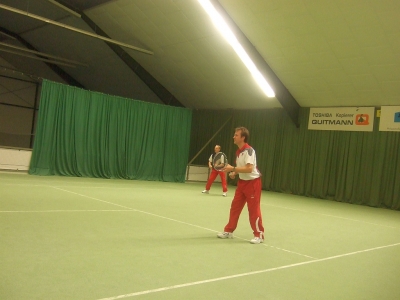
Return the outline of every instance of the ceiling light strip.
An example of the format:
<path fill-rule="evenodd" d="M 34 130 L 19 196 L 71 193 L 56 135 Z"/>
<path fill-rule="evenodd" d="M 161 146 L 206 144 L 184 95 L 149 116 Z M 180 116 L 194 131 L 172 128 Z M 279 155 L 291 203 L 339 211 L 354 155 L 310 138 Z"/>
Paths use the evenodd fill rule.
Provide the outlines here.
<path fill-rule="evenodd" d="M 248 55 L 231 30 L 228 25 L 209 0 L 198 0 L 198 1 L 209 16 L 214 24 L 223 36 L 228 42 L 251 73 L 253 77 L 264 93 L 270 98 L 275 97 L 275 93 L 271 87 Z"/>
<path fill-rule="evenodd" d="M 15 49 L 26 52 L 32 53 L 43 56 L 48 58 L 52 58 L 57 60 L 65 62 L 83 66 L 88 67 L 88 65 L 86 64 L 75 61 L 48 54 L 38 51 L 31 50 L 16 46 L 7 44 L 7 43 L 0 42 L 0 46 L 3 46 Z"/>
<path fill-rule="evenodd" d="M 26 16 L 57 26 L 73 31 L 79 33 L 99 39 L 104 41 L 124 47 L 148 54 L 152 55 L 155 54 L 151 51 L 134 46 L 124 43 L 120 42 L 86 31 L 54 21 L 40 16 L 23 11 L 15 8 L 0 4 L 0 8 L 20 14 Z"/>

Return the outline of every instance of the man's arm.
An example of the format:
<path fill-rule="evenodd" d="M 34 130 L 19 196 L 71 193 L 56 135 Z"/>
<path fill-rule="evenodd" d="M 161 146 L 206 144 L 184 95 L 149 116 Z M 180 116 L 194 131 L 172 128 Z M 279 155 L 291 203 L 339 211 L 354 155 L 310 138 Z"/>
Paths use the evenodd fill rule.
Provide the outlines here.
<path fill-rule="evenodd" d="M 251 173 L 253 169 L 253 164 L 252 164 L 249 163 L 242 167 L 235 167 L 228 164 L 224 169 L 224 171 L 231 172 L 232 172 L 236 174 L 241 173 Z"/>

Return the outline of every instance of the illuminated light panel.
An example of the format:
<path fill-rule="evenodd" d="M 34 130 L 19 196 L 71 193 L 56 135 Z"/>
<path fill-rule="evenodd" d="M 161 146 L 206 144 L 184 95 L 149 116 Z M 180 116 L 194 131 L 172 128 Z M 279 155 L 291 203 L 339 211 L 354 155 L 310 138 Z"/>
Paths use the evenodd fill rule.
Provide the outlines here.
<path fill-rule="evenodd" d="M 225 21 L 210 2 L 209 0 L 198 0 L 198 1 L 210 17 L 213 23 L 219 31 L 232 47 L 242 61 L 250 72 L 257 83 L 265 94 L 270 98 L 275 97 L 275 93 L 271 87 L 257 68 L 251 59 L 238 41 L 233 33 Z"/>

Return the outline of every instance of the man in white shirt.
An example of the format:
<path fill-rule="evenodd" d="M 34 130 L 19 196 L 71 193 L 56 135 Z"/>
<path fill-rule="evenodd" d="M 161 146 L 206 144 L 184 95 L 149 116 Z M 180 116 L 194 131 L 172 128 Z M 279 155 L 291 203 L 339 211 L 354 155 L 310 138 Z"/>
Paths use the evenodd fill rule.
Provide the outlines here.
<path fill-rule="evenodd" d="M 208 194 L 211 187 L 217 176 L 219 175 L 221 179 L 223 194 L 222 194 L 225 198 L 227 195 L 227 185 L 225 171 L 219 171 L 214 168 L 212 164 L 215 155 L 219 153 L 221 151 L 221 147 L 220 145 L 216 145 L 214 149 L 215 153 L 210 156 L 208 164 L 209 164 L 209 168 L 211 169 L 211 173 L 208 180 L 205 188 L 206 189 L 201 192 Z"/>
<path fill-rule="evenodd" d="M 235 129 L 234 142 L 238 147 L 236 154 L 236 167 L 232 166 L 228 164 L 223 171 L 231 172 L 229 175 L 233 180 L 238 173 L 239 178 L 234 197 L 231 204 L 229 222 L 225 227 L 223 232 L 218 234 L 217 236 L 224 239 L 229 238 L 233 238 L 233 231 L 236 229 L 240 214 L 245 204 L 247 203 L 249 214 L 250 225 L 253 230 L 254 237 L 250 242 L 253 244 L 258 244 L 263 242 L 264 238 L 264 228 L 262 222 L 260 203 L 261 193 L 261 174 L 257 168 L 256 155 L 255 151 L 247 142 L 249 135 L 249 131 L 244 127 L 239 127 Z"/>

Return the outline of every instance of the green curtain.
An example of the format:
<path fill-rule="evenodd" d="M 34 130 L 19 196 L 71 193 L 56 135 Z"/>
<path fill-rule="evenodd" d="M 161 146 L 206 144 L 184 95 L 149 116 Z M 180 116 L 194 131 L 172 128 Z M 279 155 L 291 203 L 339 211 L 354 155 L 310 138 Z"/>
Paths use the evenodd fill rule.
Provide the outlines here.
<path fill-rule="evenodd" d="M 84 176 L 89 177 L 116 178 L 177 182 L 184 182 L 189 151 L 192 111 L 188 109 L 166 106 L 97 93 L 44 80 L 42 86 L 38 121 L 29 174 L 44 175 Z"/>
<path fill-rule="evenodd" d="M 189 161 L 195 158 L 192 164 L 199 165 L 208 165 L 208 160 L 211 154 L 214 153 L 214 148 L 216 144 L 221 145 L 221 151 L 228 154 L 232 151 L 233 147 L 232 143 L 233 133 L 231 133 L 232 123 L 232 112 L 227 111 L 199 110 L 193 111 L 192 124 L 192 131 L 190 145 Z M 220 132 L 207 144 L 211 137 L 218 131 Z M 205 146 L 204 150 L 199 153 L 199 151 Z"/>
<path fill-rule="evenodd" d="M 192 163 L 206 165 L 208 157 L 212 152 L 215 144 L 221 144 L 231 162 L 234 162 L 236 148 L 232 140 L 234 128 L 240 126 L 248 127 L 250 134 L 249 144 L 256 149 L 258 166 L 262 174 L 263 189 L 343 202 L 400 210 L 400 132 L 378 132 L 379 118 L 376 118 L 374 132 L 315 131 L 307 129 L 308 125 L 309 108 L 301 108 L 299 117 L 300 129 L 296 127 L 283 109 L 254 110 L 244 111 L 208 111 L 202 110 L 193 112 L 190 157 L 197 153 L 219 127 L 224 123 L 229 115 L 233 118 Z M 229 184 L 236 184 L 231 179 Z"/>

